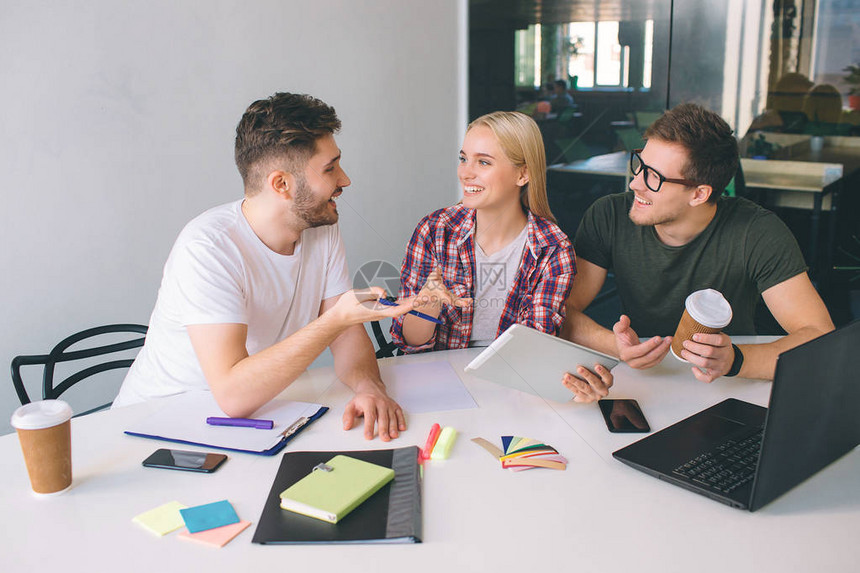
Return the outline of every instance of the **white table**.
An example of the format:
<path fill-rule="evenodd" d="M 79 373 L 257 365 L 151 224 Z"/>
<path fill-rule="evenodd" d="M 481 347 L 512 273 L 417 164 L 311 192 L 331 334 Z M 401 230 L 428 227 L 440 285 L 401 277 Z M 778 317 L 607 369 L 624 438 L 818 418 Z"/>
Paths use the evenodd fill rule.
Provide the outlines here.
<path fill-rule="evenodd" d="M 210 475 L 142 468 L 140 463 L 149 453 L 166 443 L 123 435 L 121 431 L 153 410 L 153 402 L 74 419 L 72 429 L 74 475 L 73 490 L 52 499 L 33 498 L 15 434 L 0 437 L 0 502 L 6 522 L 0 545 L 0 571 L 159 571 L 427 571 L 678 571 L 692 568 L 698 571 L 851 571 L 860 564 L 860 453 L 855 450 L 757 513 L 737 510 L 657 480 L 612 460 L 611 452 L 640 438 L 640 434 L 609 434 L 596 405 L 553 404 L 462 373 L 475 349 L 386 359 L 413 363 L 448 359 L 462 378 L 480 408 L 409 416 L 409 428 L 392 446 L 422 445 L 432 422 L 453 426 L 461 433 L 449 460 L 429 462 L 424 479 L 424 543 L 419 545 L 293 546 L 260 546 L 250 542 L 281 458 L 234 454 L 220 470 Z M 709 385 L 698 382 L 684 366 L 669 357 L 658 368 L 641 372 L 618 366 L 613 396 L 637 398 L 654 431 L 730 396 L 766 405 L 770 383 L 723 378 Z M 130 521 L 134 515 L 174 499 L 190 506 L 226 499 L 253 525 L 221 550 L 183 541 L 173 533 L 160 539 Z M 288 398 L 326 403 L 333 409 L 297 438 L 286 451 L 369 449 L 387 447 L 379 441 L 365 442 L 360 429 L 341 431 L 341 413 L 352 392 L 335 380 L 332 368 L 311 370 L 283 394 Z M 478 435 L 496 443 L 506 434 L 534 437 L 554 446 L 571 461 L 566 471 L 538 470 L 511 473 L 469 439 Z"/>

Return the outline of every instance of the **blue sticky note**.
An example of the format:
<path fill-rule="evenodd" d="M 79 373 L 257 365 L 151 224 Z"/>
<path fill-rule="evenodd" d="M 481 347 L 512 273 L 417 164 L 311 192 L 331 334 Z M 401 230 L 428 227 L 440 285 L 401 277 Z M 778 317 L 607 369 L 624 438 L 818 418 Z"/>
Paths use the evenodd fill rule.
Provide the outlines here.
<path fill-rule="evenodd" d="M 240 522 L 239 518 L 231 504 L 227 500 L 201 505 L 179 510 L 186 527 L 190 533 L 194 533 Z"/>

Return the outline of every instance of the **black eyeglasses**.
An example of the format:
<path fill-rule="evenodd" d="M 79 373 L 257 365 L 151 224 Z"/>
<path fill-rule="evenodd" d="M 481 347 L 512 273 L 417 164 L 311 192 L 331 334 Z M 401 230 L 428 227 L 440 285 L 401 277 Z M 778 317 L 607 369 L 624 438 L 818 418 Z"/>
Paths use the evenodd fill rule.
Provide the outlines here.
<path fill-rule="evenodd" d="M 686 179 L 669 178 L 664 176 L 652 167 L 648 166 L 642 161 L 641 156 L 642 149 L 636 149 L 631 152 L 630 163 L 630 169 L 634 177 L 637 176 L 640 172 L 645 171 L 644 180 L 646 187 L 653 192 L 658 192 L 664 182 L 675 183 L 691 187 L 695 187 L 700 184 Z"/>

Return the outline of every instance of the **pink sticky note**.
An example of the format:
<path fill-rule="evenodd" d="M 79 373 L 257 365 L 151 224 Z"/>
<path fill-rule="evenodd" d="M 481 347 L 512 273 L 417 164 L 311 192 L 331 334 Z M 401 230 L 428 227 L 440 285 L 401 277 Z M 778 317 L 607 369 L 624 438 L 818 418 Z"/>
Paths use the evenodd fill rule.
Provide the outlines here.
<path fill-rule="evenodd" d="M 197 533 L 189 533 L 187 529 L 184 529 L 178 534 L 180 538 L 205 544 L 217 547 L 222 547 L 225 545 L 251 524 L 249 521 L 240 521 L 240 522 L 202 531 Z"/>

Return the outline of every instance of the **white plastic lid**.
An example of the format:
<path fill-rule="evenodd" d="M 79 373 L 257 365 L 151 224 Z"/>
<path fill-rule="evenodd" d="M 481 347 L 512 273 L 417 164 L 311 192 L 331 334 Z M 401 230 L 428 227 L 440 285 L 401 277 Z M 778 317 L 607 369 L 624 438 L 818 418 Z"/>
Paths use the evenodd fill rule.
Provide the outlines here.
<path fill-rule="evenodd" d="M 720 292 L 713 289 L 706 289 L 697 291 L 689 295 L 686 300 L 686 308 L 691 317 L 704 326 L 711 328 L 724 328 L 731 322 L 732 316 L 732 310 L 730 305 Z"/>
<path fill-rule="evenodd" d="M 11 425 L 17 429 L 30 430 L 41 429 L 56 426 L 70 419 L 73 413 L 71 407 L 65 402 L 61 400 L 44 400 L 30 403 L 20 407 L 14 412 L 11 418 Z"/>

